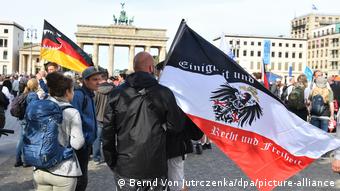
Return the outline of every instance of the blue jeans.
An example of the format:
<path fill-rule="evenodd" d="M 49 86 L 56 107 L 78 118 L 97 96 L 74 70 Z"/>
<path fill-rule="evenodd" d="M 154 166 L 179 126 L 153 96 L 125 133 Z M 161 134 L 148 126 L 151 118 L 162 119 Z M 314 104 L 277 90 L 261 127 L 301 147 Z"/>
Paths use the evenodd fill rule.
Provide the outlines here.
<path fill-rule="evenodd" d="M 102 156 L 101 153 L 101 144 L 102 132 L 103 124 L 102 122 L 98 122 L 97 135 L 97 137 L 93 144 L 93 160 L 95 161 L 99 161 L 97 162 L 101 161 Z"/>
<path fill-rule="evenodd" d="M 22 162 L 22 158 L 21 155 L 22 157 L 23 142 L 23 138 L 25 123 L 25 121 L 20 121 L 20 127 L 21 125 L 20 129 L 18 142 L 16 146 L 16 162 Z"/>
<path fill-rule="evenodd" d="M 328 132 L 328 126 L 329 120 L 327 119 L 321 119 L 312 117 L 311 120 L 311 122 L 310 123 L 315 126 L 325 131 L 326 132 Z"/>

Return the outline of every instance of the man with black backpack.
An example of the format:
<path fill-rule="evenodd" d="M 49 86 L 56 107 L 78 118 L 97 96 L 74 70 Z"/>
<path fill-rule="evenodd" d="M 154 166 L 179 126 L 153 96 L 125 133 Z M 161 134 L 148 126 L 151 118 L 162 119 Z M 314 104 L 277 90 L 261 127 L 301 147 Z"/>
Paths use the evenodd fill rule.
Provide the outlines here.
<path fill-rule="evenodd" d="M 287 96 L 286 105 L 290 111 L 294 113 L 302 119 L 306 121 L 307 121 L 308 112 L 306 104 L 308 97 L 308 96 L 307 79 L 306 75 L 302 74 L 298 76 L 297 81 L 295 84 L 291 85 L 292 86 L 291 90 Z"/>
<path fill-rule="evenodd" d="M 88 167 L 89 157 L 92 146 L 96 138 L 97 130 L 97 125 L 95 109 L 94 96 L 94 91 L 98 90 L 99 84 L 101 77 L 102 71 L 92 66 L 86 69 L 82 72 L 83 86 L 80 88 L 75 89 L 74 94 L 73 101 L 71 102 L 72 106 L 76 108 L 79 112 L 82 120 L 82 126 L 83 132 L 85 139 L 85 144 L 81 149 L 76 151 L 76 155 L 77 155 L 82 172 L 82 176 L 79 177 L 77 183 L 76 191 L 82 191 L 86 190 L 87 185 L 88 181 L 88 173 L 87 175 Z"/>
<path fill-rule="evenodd" d="M 184 120 L 176 103 L 175 97 L 170 89 L 159 84 L 153 75 L 154 69 L 154 61 L 152 56 L 146 52 L 139 52 L 134 59 L 134 69 L 135 73 L 129 75 L 126 79 L 125 83 L 117 87 L 110 95 L 110 99 L 105 111 L 103 133 L 103 150 L 106 163 L 114 172 L 117 190 L 129 190 L 133 191 L 140 190 L 150 190 L 159 191 L 164 189 L 161 180 L 165 181 L 167 174 L 166 135 L 167 131 L 179 132 L 184 128 L 183 124 Z M 138 184 L 133 185 L 134 182 L 149 182 L 149 184 Z M 122 180 L 125 181 L 125 185 L 119 184 Z"/>

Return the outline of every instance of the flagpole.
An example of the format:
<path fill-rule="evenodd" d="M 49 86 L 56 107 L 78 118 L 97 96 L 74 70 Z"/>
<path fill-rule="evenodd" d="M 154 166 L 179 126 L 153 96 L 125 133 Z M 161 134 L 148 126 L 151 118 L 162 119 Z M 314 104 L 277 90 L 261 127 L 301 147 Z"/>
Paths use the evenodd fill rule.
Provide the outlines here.
<path fill-rule="evenodd" d="M 30 71 L 28 71 L 28 74 L 32 74 L 33 66 L 32 50 L 33 46 L 33 38 L 36 39 L 37 39 L 37 29 L 32 27 L 31 25 L 31 28 L 27 28 L 26 31 L 27 35 L 26 38 L 30 40 L 30 64 L 31 68 L 30 66 Z"/>
<path fill-rule="evenodd" d="M 173 51 L 173 50 L 177 44 L 180 38 L 182 37 L 186 23 L 185 19 L 182 19 L 179 27 L 177 31 L 173 41 L 169 50 L 166 58 L 164 62 L 164 67 L 165 67 Z"/>

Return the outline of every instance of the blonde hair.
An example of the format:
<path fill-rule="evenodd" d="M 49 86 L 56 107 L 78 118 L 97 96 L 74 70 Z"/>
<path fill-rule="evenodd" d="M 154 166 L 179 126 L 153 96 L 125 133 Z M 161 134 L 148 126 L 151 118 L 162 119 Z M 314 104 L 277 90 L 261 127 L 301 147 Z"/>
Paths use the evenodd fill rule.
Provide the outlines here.
<path fill-rule="evenodd" d="M 39 86 L 37 79 L 33 78 L 29 80 L 28 79 L 27 86 L 25 88 L 24 93 L 33 92 L 31 91 L 36 92 L 38 90 Z"/>
<path fill-rule="evenodd" d="M 307 78 L 305 74 L 302 74 L 298 76 L 297 81 L 298 83 L 304 86 L 305 89 L 308 85 Z"/>
<path fill-rule="evenodd" d="M 324 103 L 328 103 L 329 101 L 329 89 L 327 87 L 323 88 L 315 87 L 312 91 L 312 97 L 316 95 L 321 95 L 323 97 Z"/>

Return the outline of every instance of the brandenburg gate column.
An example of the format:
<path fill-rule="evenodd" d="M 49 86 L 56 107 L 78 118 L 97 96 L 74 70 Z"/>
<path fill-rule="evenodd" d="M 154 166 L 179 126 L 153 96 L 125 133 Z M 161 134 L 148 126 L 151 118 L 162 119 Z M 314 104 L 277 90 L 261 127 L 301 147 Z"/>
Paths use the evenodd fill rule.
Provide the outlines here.
<path fill-rule="evenodd" d="M 27 71 L 27 75 L 30 75 L 32 71 L 32 54 L 30 54 L 29 57 L 28 66 Z"/>
<path fill-rule="evenodd" d="M 114 46 L 113 44 L 109 44 L 108 61 L 108 66 L 107 71 L 108 69 L 109 76 L 112 76 L 113 72 L 114 60 Z"/>
<path fill-rule="evenodd" d="M 134 45 L 130 45 L 129 48 L 129 63 L 128 70 L 133 71 L 133 62 L 135 54 L 135 47 Z"/>
<path fill-rule="evenodd" d="M 23 68 L 24 62 L 23 64 L 24 58 L 23 54 L 21 54 L 19 58 L 19 74 L 22 74 L 23 72 Z"/>
<path fill-rule="evenodd" d="M 36 63 L 35 58 L 32 62 L 31 69 L 31 74 L 35 75 L 36 65 Z M 33 56 L 33 55 L 32 54 L 32 56 Z"/>
<path fill-rule="evenodd" d="M 159 50 L 159 62 L 164 61 L 166 56 L 166 48 L 164 47 L 160 47 Z"/>
<path fill-rule="evenodd" d="M 22 66 L 22 72 L 20 73 L 24 74 L 27 74 L 27 68 L 28 66 L 27 57 L 24 53 L 23 56 L 22 60 L 23 58 Z"/>
<path fill-rule="evenodd" d="M 99 45 L 100 44 L 97 43 L 93 44 L 93 54 L 92 58 L 94 65 L 94 66 L 98 68 L 98 59 Z"/>
<path fill-rule="evenodd" d="M 145 46 L 144 49 L 144 51 L 150 53 L 150 46 Z"/>

